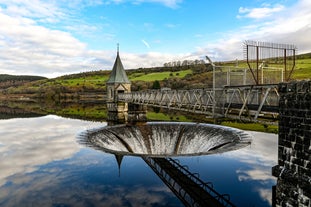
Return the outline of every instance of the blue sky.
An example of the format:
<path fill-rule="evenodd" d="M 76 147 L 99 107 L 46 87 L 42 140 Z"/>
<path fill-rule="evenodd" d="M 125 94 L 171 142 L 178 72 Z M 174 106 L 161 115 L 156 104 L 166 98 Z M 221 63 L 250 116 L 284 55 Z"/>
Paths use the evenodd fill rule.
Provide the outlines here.
<path fill-rule="evenodd" d="M 237 0 L 232 1 L 228 0 L 213 1 L 209 0 L 85 0 L 0 0 L 0 73 L 41 75 L 50 77 L 93 70 L 111 70 L 115 59 L 117 43 L 120 43 L 120 53 L 124 67 L 130 69 L 144 67 L 162 66 L 165 62 L 189 59 L 189 60 L 202 59 L 207 55 L 214 61 L 222 61 L 238 59 L 243 59 L 243 41 L 248 40 L 293 44 L 297 46 L 299 53 L 311 52 L 311 0 L 251 0 L 247 1 Z"/>

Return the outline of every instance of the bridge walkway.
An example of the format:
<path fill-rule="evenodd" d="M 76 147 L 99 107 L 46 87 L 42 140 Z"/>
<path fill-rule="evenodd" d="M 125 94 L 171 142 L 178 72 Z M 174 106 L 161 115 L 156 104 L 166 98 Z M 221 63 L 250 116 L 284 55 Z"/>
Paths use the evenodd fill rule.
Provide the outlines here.
<path fill-rule="evenodd" d="M 180 90 L 159 90 L 135 91 L 129 93 L 118 94 L 118 101 L 164 108 L 206 115 L 212 118 L 227 118 L 236 119 L 244 121 L 268 123 L 275 123 L 278 118 L 278 105 L 279 99 L 278 84 L 265 84 L 261 85 L 252 85 L 230 86 L 225 86 L 222 88 L 210 89 L 212 88 L 204 89 Z"/>

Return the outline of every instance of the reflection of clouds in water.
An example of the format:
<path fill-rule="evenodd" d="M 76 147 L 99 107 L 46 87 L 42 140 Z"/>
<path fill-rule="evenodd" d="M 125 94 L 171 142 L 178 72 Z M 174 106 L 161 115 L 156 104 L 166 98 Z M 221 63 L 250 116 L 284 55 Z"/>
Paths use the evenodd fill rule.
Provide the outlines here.
<path fill-rule="evenodd" d="M 256 189 L 257 193 L 258 191 L 262 199 L 266 201 L 271 205 L 272 205 L 272 190 L 270 189 L 265 189 L 260 188 Z"/>
<path fill-rule="evenodd" d="M 277 164 L 278 154 L 277 156 L 278 148 L 277 141 L 278 134 L 271 134 L 256 132 L 250 132 L 254 137 L 252 144 L 248 147 L 232 152 L 225 153 L 224 155 L 238 160 L 241 162 L 248 163 L 247 168 L 241 168 L 236 171 L 239 181 L 256 181 L 260 183 L 262 187 L 257 187 L 254 190 L 258 192 L 262 199 L 268 201 L 271 206 L 272 198 L 272 189 L 270 184 L 275 182 L 277 180 L 271 174 L 271 168 Z"/>
<path fill-rule="evenodd" d="M 16 119 L 0 120 L 1 127 L 0 136 L 0 143 L 1 141 L 0 152 L 1 159 L 0 166 L 0 187 L 6 183 L 9 176 L 20 173 L 28 173 L 37 169 L 37 165 L 44 164 L 54 160 L 59 160 L 70 157 L 79 150 L 79 146 L 76 142 L 75 137 L 78 131 L 85 130 L 85 127 L 90 127 L 93 125 L 97 125 L 90 122 L 84 122 L 80 120 L 75 120 L 65 119 L 54 116 L 48 116 L 40 118 Z"/>
<path fill-rule="evenodd" d="M 150 188 L 152 189 L 147 189 L 137 186 L 127 195 L 126 194 L 126 199 L 128 199 L 132 205 L 133 206 L 153 206 L 153 204 L 162 203 L 163 205 L 164 196 L 160 193 L 163 192 L 158 190 L 160 189 L 156 189 Z M 147 192 L 154 192 L 151 194 L 145 193 Z"/>
<path fill-rule="evenodd" d="M 277 139 L 278 135 L 276 134 L 272 134 L 257 132 L 248 132 L 251 133 L 254 137 L 253 141 L 251 145 L 242 149 L 232 152 L 225 153 L 231 157 L 239 157 L 239 160 L 246 163 L 252 164 L 260 162 L 260 165 L 271 166 L 271 165 L 275 165 L 277 161 Z"/>
<path fill-rule="evenodd" d="M 271 173 L 266 172 L 265 169 L 261 168 L 254 168 L 256 169 L 248 170 L 240 170 L 240 169 L 235 172 L 239 175 L 238 177 L 239 181 L 257 180 L 261 182 L 263 184 L 271 180 L 271 179 L 274 180 L 271 176 Z M 255 165 L 254 167 L 256 167 Z"/>
<path fill-rule="evenodd" d="M 115 164 L 115 160 L 113 156 L 106 156 L 101 153 L 90 153 L 86 160 L 96 160 L 96 162 L 86 163 L 81 166 L 79 161 L 85 159 L 84 155 L 78 154 L 69 159 L 52 163 L 39 168 L 34 172 L 26 174 L 17 174 L 11 177 L 14 184 L 5 187 L 1 194 L 5 190 L 6 194 L 2 203 L 0 198 L 0 205 L 11 206 L 16 206 L 16 204 L 22 204 L 26 206 L 83 206 L 165 206 L 171 198 L 177 200 L 172 193 L 168 194 L 169 190 L 163 185 L 158 185 L 157 182 L 145 185 L 144 180 L 136 182 L 133 179 L 118 177 Z M 30 180 L 30 183 L 17 183 L 16 180 L 23 180 Z M 130 168 L 138 169 L 138 165 Z M 145 170 L 149 168 L 145 168 L 139 170 Z M 136 177 L 136 173 L 131 176 Z M 98 165 L 94 167 L 94 163 Z"/>
<path fill-rule="evenodd" d="M 76 141 L 76 135 L 84 130 L 104 125 L 99 123 L 84 122 L 80 120 L 74 120 L 59 118 L 53 116 L 41 117 L 43 118 L 27 119 L 1 120 L 0 143 L 1 141 L 0 152 L 1 159 L 0 168 L 0 206 L 118 206 L 151 206 L 155 204 L 159 206 L 164 205 L 172 198 L 177 200 L 172 193 L 168 193 L 168 188 L 158 183 L 145 186 L 143 181 L 141 185 L 129 187 L 128 181 L 118 177 L 118 168 L 114 157 L 103 154 L 90 149 L 83 149 L 82 151 Z M 131 167 L 136 163 L 131 162 L 127 165 Z M 132 175 L 137 177 L 137 172 Z"/>

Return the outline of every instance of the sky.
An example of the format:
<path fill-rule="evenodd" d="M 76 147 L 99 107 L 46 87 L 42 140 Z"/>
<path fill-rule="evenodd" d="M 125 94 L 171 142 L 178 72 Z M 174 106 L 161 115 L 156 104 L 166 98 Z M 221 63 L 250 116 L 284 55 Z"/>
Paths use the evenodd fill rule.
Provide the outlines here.
<path fill-rule="evenodd" d="M 0 0 L 0 74 L 27 75 L 38 75 L 50 78 L 68 74 L 99 70 L 111 70 L 115 60 L 118 44 L 122 61 L 125 68 L 130 69 L 162 66 L 166 62 L 201 59 L 205 60 L 206 54 L 213 62 L 243 59 L 243 43 L 247 40 L 288 44 L 296 45 L 298 54 L 311 52 L 311 0 L 217 0 L 83 0 Z"/>

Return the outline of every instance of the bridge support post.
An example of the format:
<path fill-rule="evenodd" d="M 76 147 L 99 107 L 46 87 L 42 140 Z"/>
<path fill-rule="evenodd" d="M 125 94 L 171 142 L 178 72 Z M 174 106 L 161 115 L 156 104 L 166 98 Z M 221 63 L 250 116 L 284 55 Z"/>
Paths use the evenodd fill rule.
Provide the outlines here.
<path fill-rule="evenodd" d="M 274 188 L 275 202 L 275 206 L 311 206 L 311 123 L 311 81 L 303 81 L 299 82 L 281 83 L 278 90 L 280 94 L 279 109 L 279 133 L 278 156 L 278 165 L 272 168 L 272 174 L 278 178 L 276 187 Z"/>

